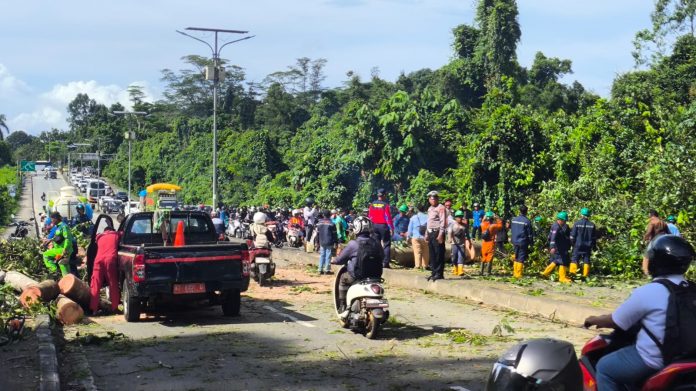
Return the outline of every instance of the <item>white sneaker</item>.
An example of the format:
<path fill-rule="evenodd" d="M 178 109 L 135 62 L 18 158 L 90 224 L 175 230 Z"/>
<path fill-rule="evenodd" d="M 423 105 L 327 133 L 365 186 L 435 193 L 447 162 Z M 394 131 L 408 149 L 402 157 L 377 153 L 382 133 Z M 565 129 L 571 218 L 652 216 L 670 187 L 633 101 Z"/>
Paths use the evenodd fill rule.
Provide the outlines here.
<path fill-rule="evenodd" d="M 339 316 L 342 320 L 343 319 L 347 318 L 349 314 L 349 310 L 345 310 L 345 311 L 339 314 Z"/>

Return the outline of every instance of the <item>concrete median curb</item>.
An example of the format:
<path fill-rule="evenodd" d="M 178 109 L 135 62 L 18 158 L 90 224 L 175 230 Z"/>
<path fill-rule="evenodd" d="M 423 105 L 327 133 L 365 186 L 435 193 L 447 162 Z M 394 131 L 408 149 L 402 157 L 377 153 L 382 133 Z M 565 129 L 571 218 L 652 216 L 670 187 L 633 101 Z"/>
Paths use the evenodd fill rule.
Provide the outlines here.
<path fill-rule="evenodd" d="M 527 314 L 541 317 L 551 320 L 575 324 L 582 324 L 587 317 L 607 312 L 607 310 L 581 304 L 564 301 L 558 297 L 550 297 L 532 296 L 519 292 L 497 288 L 480 281 L 461 279 L 448 279 L 432 282 L 427 280 L 425 275 L 404 270 L 385 269 L 383 276 L 387 284 L 403 288 L 423 291 L 443 295 Z M 286 260 L 291 263 L 317 265 L 318 255 L 295 250 L 273 249 L 278 257 Z"/>
<path fill-rule="evenodd" d="M 50 318 L 46 315 L 38 315 L 36 318 L 36 333 L 38 341 L 38 347 L 40 379 L 39 389 L 42 391 L 60 391 L 60 382 L 58 368 L 57 353 L 50 327 Z"/>

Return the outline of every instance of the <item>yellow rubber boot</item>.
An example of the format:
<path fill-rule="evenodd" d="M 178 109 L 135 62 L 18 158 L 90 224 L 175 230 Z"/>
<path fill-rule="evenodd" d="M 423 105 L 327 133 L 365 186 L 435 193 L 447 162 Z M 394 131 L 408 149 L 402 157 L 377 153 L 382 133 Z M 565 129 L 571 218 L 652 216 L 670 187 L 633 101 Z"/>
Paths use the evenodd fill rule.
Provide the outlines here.
<path fill-rule="evenodd" d="M 582 274 L 585 278 L 589 276 L 590 269 L 590 265 L 586 263 L 583 266 L 583 270 Z"/>
<path fill-rule="evenodd" d="M 575 264 L 574 262 L 570 264 L 569 272 L 574 275 L 577 274 L 578 270 L 578 266 L 576 262 Z"/>
<path fill-rule="evenodd" d="M 566 273 L 567 271 L 565 266 L 560 266 L 559 271 L 559 282 L 564 283 L 570 283 L 573 281 L 568 278 Z"/>
<path fill-rule="evenodd" d="M 458 270 L 457 265 L 453 265 L 452 267 L 452 271 L 451 273 L 455 275 L 457 275 Z"/>
<path fill-rule="evenodd" d="M 547 267 L 541 274 L 542 276 L 546 277 L 550 276 L 550 275 L 556 267 L 556 264 L 554 263 L 550 263 Z"/>
<path fill-rule="evenodd" d="M 464 266 L 460 264 L 461 265 L 457 265 L 457 270 L 456 275 L 459 276 L 463 276 L 464 274 Z"/>
<path fill-rule="evenodd" d="M 517 279 L 523 278 L 522 277 L 523 271 L 523 267 L 524 267 L 523 263 L 518 262 L 514 262 L 513 267 L 513 277 Z"/>

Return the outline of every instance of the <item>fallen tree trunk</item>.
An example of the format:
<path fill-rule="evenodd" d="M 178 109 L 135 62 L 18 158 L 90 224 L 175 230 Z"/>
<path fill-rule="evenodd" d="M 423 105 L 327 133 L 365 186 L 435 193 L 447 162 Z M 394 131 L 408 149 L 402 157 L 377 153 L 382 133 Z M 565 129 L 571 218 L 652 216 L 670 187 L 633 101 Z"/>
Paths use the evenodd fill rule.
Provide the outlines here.
<path fill-rule="evenodd" d="M 84 312 L 81 306 L 72 300 L 62 295 L 59 295 L 56 304 L 56 318 L 64 325 L 71 325 L 79 322 L 84 317 Z"/>
<path fill-rule="evenodd" d="M 58 283 L 60 289 L 60 293 L 78 303 L 87 309 L 91 298 L 89 286 L 84 282 L 72 274 L 70 274 L 63 277 Z"/>
<path fill-rule="evenodd" d="M 14 289 L 19 292 L 21 292 L 28 287 L 38 285 L 38 282 L 23 274 L 18 272 L 12 271 L 8 271 L 5 276 L 5 284 L 10 285 Z"/>
<path fill-rule="evenodd" d="M 32 304 L 38 302 L 46 302 L 54 300 L 59 295 L 60 291 L 57 281 L 52 280 L 45 280 L 38 284 L 26 287 L 20 296 L 20 301 L 24 307 L 28 307 Z"/>
<path fill-rule="evenodd" d="M 411 246 L 406 246 L 402 247 L 392 247 L 392 259 L 396 261 L 396 263 L 404 267 L 414 267 L 415 263 L 413 249 Z M 463 249 L 466 251 L 466 257 L 468 261 L 473 261 L 480 257 L 481 253 L 481 243 L 473 240 L 473 245 L 467 249 Z M 446 263 L 451 258 L 451 244 L 446 244 L 445 249 L 445 257 Z"/>

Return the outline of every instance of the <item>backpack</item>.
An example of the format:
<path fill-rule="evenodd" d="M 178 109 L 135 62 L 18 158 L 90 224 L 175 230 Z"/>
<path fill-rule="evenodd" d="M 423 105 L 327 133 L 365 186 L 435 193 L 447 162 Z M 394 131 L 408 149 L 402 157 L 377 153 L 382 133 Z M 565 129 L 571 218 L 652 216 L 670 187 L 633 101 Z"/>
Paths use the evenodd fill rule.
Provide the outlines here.
<path fill-rule="evenodd" d="M 356 280 L 360 280 L 368 278 L 381 278 L 383 269 L 382 263 L 384 256 L 383 250 L 380 244 L 373 238 L 369 238 L 368 240 L 362 241 L 358 241 L 359 249 L 358 247 L 357 257 L 354 269 L 354 277 Z"/>
<path fill-rule="evenodd" d="M 660 279 L 653 282 L 664 285 L 670 292 L 666 315 L 664 344 L 660 343 L 653 333 L 643 326 L 643 328 L 648 335 L 659 348 L 662 354 L 665 366 L 677 361 L 687 359 L 692 359 L 696 357 L 696 313 L 696 284 L 689 282 L 683 284 L 677 285 L 666 279 Z"/>

